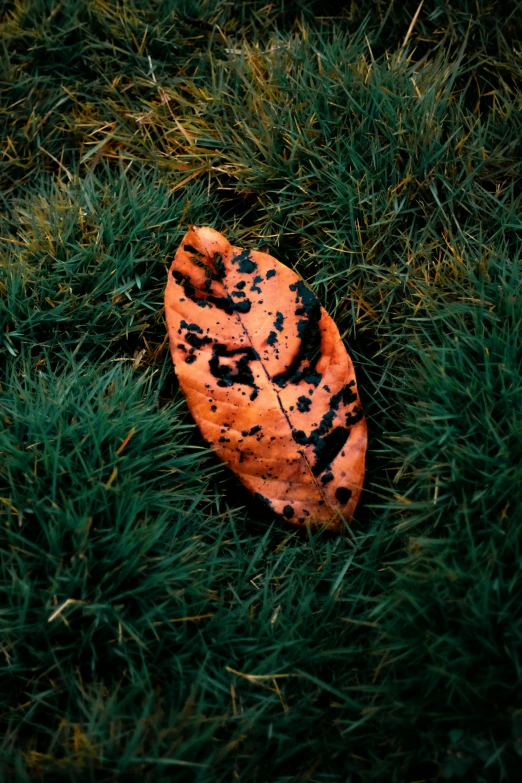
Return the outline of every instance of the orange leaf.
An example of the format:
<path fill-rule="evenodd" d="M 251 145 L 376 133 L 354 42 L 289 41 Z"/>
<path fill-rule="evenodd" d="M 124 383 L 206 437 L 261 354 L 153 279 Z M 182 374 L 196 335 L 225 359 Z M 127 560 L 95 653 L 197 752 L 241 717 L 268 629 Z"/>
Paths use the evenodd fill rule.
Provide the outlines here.
<path fill-rule="evenodd" d="M 170 268 L 165 295 L 165 307 L 171 350 L 176 374 L 192 414 L 206 439 L 251 492 L 294 525 L 318 524 L 340 529 L 341 516 L 351 519 L 362 489 L 367 434 L 352 365 L 336 326 L 312 292 L 292 270 L 265 253 L 232 247 L 223 235 L 210 228 L 191 228 L 183 239 Z"/>

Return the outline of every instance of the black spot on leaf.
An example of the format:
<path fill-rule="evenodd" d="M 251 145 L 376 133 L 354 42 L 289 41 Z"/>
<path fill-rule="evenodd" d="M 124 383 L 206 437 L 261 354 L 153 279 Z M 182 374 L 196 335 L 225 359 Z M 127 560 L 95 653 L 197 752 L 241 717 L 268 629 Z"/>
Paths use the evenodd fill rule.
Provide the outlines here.
<path fill-rule="evenodd" d="M 209 361 L 209 367 L 210 371 L 214 377 L 218 378 L 218 386 L 224 387 L 231 386 L 236 383 L 242 384 L 255 387 L 255 383 L 253 374 L 249 364 L 251 361 L 259 359 L 257 352 L 251 347 L 229 350 L 222 344 L 215 344 L 212 357 Z M 220 363 L 220 358 L 234 357 L 234 368 L 225 363 Z"/>
<path fill-rule="evenodd" d="M 180 328 L 185 329 L 189 331 L 194 331 L 198 333 L 203 334 L 203 329 L 198 325 L 194 323 L 192 323 L 188 324 L 185 320 L 181 320 L 180 324 Z"/>
<path fill-rule="evenodd" d="M 338 427 L 323 438 L 318 440 L 315 446 L 316 462 L 312 469 L 312 473 L 316 476 L 320 475 L 327 466 L 333 461 L 345 444 L 349 436 L 349 430 L 342 427 Z"/>
<path fill-rule="evenodd" d="M 254 435 L 262 429 L 262 425 L 255 425 L 249 430 L 251 431 L 243 430 L 241 433 L 243 437 L 252 436 Z"/>
<path fill-rule="evenodd" d="M 332 396 L 330 402 L 330 408 L 337 410 L 341 401 L 345 404 L 349 404 L 353 402 L 357 399 L 357 394 L 353 391 L 351 387 L 355 386 L 355 381 L 353 380 L 346 385 L 337 393 Z"/>
<path fill-rule="evenodd" d="M 283 331 L 284 317 L 282 313 L 278 311 L 276 313 L 276 318 L 274 322 L 274 326 L 277 331 L 281 332 Z"/>
<path fill-rule="evenodd" d="M 213 343 L 212 339 L 206 336 L 200 338 L 195 334 L 191 332 L 187 332 L 185 338 L 188 343 L 196 349 L 200 349 L 203 345 Z"/>
<path fill-rule="evenodd" d="M 352 494 L 351 490 L 345 487 L 338 487 L 334 495 L 341 505 L 344 505 L 349 502 Z"/>
<path fill-rule="evenodd" d="M 303 395 L 298 398 L 297 403 L 297 410 L 304 413 L 309 412 L 311 403 L 311 399 Z"/>
<path fill-rule="evenodd" d="M 289 383 L 297 384 L 302 381 L 317 386 L 320 382 L 322 376 L 316 371 L 316 366 L 320 357 L 321 335 L 319 324 L 321 313 L 320 303 L 312 292 L 306 287 L 301 280 L 289 286 L 290 291 L 296 291 L 296 303 L 301 303 L 301 307 L 296 309 L 296 315 L 305 316 L 297 322 L 297 327 L 300 344 L 297 354 L 285 371 L 273 377 L 273 382 L 283 388 Z"/>
<path fill-rule="evenodd" d="M 238 263 L 238 272 L 248 274 L 254 272 L 257 268 L 257 264 L 251 259 L 250 255 L 250 251 L 244 250 L 232 259 L 232 263 Z"/>
<path fill-rule="evenodd" d="M 346 426 L 352 426 L 358 422 L 363 418 L 363 411 L 360 409 L 354 408 L 353 413 L 346 413 Z"/>
<path fill-rule="evenodd" d="M 262 277 L 258 275 L 256 275 L 254 279 L 253 284 L 250 288 L 250 292 L 251 291 L 259 293 L 262 293 L 262 289 L 257 284 L 263 281 Z"/>

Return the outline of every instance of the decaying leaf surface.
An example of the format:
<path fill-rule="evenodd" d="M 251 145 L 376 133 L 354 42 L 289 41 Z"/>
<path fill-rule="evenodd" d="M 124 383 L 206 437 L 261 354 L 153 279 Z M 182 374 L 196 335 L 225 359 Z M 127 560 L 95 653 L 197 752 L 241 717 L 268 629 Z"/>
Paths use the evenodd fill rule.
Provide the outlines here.
<path fill-rule="evenodd" d="M 184 237 L 171 266 L 165 294 L 166 316 L 175 371 L 193 416 L 203 435 L 249 490 L 293 524 L 322 524 L 334 529 L 341 525 L 340 515 L 349 520 L 358 501 L 363 481 L 367 437 L 366 426 L 357 390 L 353 366 L 335 324 L 297 274 L 268 254 L 232 247 L 225 237 L 211 228 L 191 228 Z"/>

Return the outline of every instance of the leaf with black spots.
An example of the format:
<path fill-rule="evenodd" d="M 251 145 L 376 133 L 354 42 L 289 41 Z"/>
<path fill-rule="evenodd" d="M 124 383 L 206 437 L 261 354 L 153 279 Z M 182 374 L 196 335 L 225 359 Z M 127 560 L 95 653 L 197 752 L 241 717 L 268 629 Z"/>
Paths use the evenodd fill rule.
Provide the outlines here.
<path fill-rule="evenodd" d="M 353 367 L 336 325 L 298 275 L 270 255 L 231 246 L 224 236 L 212 229 L 191 227 L 183 239 L 170 268 L 165 297 L 166 316 L 175 370 L 193 416 L 204 437 L 252 493 L 293 525 L 315 524 L 338 530 L 342 519 L 351 519 L 363 485 L 367 434 Z"/>

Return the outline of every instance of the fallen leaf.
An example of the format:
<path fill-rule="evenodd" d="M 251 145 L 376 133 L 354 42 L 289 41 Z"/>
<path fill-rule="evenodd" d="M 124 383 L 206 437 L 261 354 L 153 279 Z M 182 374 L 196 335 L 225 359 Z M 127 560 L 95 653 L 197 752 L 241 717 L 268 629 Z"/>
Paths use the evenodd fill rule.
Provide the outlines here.
<path fill-rule="evenodd" d="M 295 525 L 320 524 L 335 530 L 352 517 L 362 489 L 367 435 L 366 426 L 356 385 L 354 370 L 335 323 L 295 272 L 265 253 L 232 247 L 226 238 L 213 229 L 192 227 L 183 239 L 169 271 L 165 297 L 165 310 L 175 371 L 192 414 L 203 435 L 244 484 L 258 498 Z"/>

